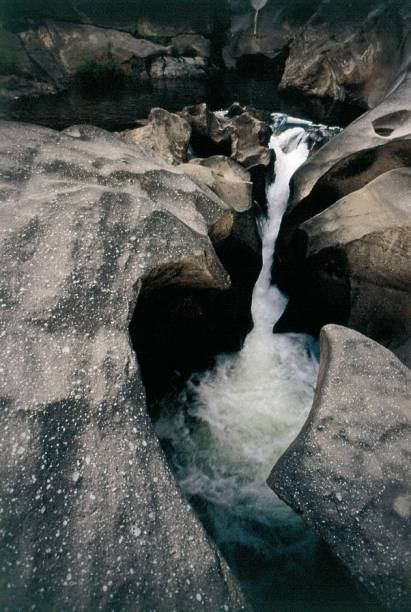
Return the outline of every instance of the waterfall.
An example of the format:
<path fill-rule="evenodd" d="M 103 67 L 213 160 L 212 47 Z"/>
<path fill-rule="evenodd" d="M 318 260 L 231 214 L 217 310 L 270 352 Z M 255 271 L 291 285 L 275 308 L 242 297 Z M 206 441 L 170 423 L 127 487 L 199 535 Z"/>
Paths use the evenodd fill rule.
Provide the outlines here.
<path fill-rule="evenodd" d="M 274 124 L 278 126 L 270 143 L 276 154 L 275 180 L 267 189 L 268 215 L 259 221 L 263 251 L 263 265 L 253 293 L 252 310 L 254 325 L 239 353 L 218 355 L 214 368 L 191 378 L 175 404 L 164 407 L 155 428 L 166 451 L 182 490 L 193 504 L 207 528 L 233 567 L 246 583 L 256 581 L 249 573 L 250 558 L 260 573 L 257 581 L 272 581 L 273 567 L 282 559 L 281 580 L 291 567 L 315 545 L 315 539 L 299 518 L 273 494 L 266 484 L 266 480 L 275 462 L 296 436 L 304 423 L 312 402 L 318 366 L 313 338 L 300 334 L 274 335 L 271 330 L 286 306 L 286 298 L 271 282 L 271 270 L 275 243 L 282 217 L 288 202 L 290 178 L 307 157 L 313 142 L 313 125 L 307 122 L 291 127 L 276 116 Z"/>

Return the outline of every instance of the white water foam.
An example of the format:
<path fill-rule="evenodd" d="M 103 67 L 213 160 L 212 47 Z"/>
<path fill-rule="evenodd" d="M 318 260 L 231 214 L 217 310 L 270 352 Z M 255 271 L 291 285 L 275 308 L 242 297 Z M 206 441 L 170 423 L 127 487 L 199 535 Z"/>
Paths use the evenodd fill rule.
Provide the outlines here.
<path fill-rule="evenodd" d="M 301 334 L 272 334 L 273 326 L 283 312 L 287 300 L 277 287 L 270 284 L 274 248 L 282 217 L 288 202 L 290 177 L 309 155 L 309 137 L 303 126 L 289 128 L 272 137 L 270 145 L 276 152 L 275 180 L 267 189 L 268 215 L 260 223 L 263 252 L 263 266 L 253 292 L 252 311 L 254 326 L 239 353 L 219 355 L 213 369 L 191 378 L 176 404 L 163 409 L 155 428 L 166 449 L 182 490 L 193 503 L 217 543 L 231 562 L 238 560 L 242 548 L 268 560 L 281 556 L 286 565 L 292 556 L 313 541 L 311 534 L 295 514 L 273 494 L 265 482 L 276 461 L 300 431 L 311 407 L 318 367 L 313 339 Z"/>
<path fill-rule="evenodd" d="M 155 428 L 161 440 L 168 439 L 174 448 L 177 474 L 181 487 L 188 496 L 200 496 L 213 503 L 234 509 L 244 517 L 250 511 L 267 515 L 267 523 L 271 521 L 276 500 L 265 482 L 274 463 L 300 430 L 310 408 L 317 371 L 317 362 L 311 350 L 310 340 L 304 335 L 290 334 L 274 335 L 271 330 L 285 308 L 286 299 L 277 287 L 271 285 L 271 269 L 275 242 L 289 195 L 289 181 L 294 172 L 308 156 L 309 151 L 304 128 L 297 126 L 272 137 L 270 145 L 276 152 L 275 181 L 267 189 L 268 217 L 261 222 L 263 249 L 263 266 L 254 290 L 252 305 L 254 327 L 246 339 L 243 349 L 238 354 L 218 356 L 215 368 L 201 375 L 193 377 L 179 400 L 187 409 L 190 423 L 189 427 L 183 411 L 164 410 Z"/>

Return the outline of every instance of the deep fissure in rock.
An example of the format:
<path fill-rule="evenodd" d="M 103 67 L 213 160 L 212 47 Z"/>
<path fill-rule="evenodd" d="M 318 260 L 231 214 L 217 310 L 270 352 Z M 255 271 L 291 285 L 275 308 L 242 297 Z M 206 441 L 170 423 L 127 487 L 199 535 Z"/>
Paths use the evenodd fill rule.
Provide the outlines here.
<path fill-rule="evenodd" d="M 281 214 L 276 212 L 263 233 L 264 266 L 255 286 L 261 262 L 237 239 L 232 237 L 215 246 L 217 254 L 232 280 L 232 289 L 224 290 L 201 288 L 179 282 L 182 270 L 155 270 L 144 279 L 130 328 L 130 333 L 142 371 L 151 416 L 161 443 L 172 468 L 190 503 L 238 577 L 253 606 L 263 611 L 301 609 L 306 612 L 328 610 L 336 591 L 341 600 L 356 612 L 371 604 L 352 582 L 347 572 L 299 518 L 264 488 L 264 479 L 259 472 L 271 469 L 272 454 L 279 455 L 291 441 L 295 427 L 302 426 L 300 407 L 301 394 L 307 407 L 311 404 L 310 382 L 313 378 L 312 342 L 304 337 L 271 336 L 272 319 L 278 319 L 285 302 L 278 290 L 270 285 L 272 252 Z M 300 163 L 299 147 L 304 148 L 305 130 L 294 127 L 290 137 L 279 138 L 280 175 L 289 164 Z M 268 189 L 268 199 L 286 202 L 288 183 L 280 180 L 273 192 Z M 251 312 L 253 288 L 268 293 L 262 304 L 258 299 Z M 284 377 L 286 387 L 271 388 L 271 376 Z M 212 402 L 217 401 L 216 411 L 206 412 L 204 401 Z M 250 369 L 255 389 L 244 388 L 250 381 Z M 295 162 L 286 160 L 294 150 L 296 154 Z M 264 338 L 273 338 L 266 346 Z M 253 332 L 247 336 L 255 320 Z"/>
<path fill-rule="evenodd" d="M 169 266 L 167 270 L 159 268 L 151 272 L 143 281 L 130 326 L 130 334 L 133 346 L 137 354 L 147 394 L 149 408 L 153 416 L 157 415 L 159 402 L 170 392 L 180 388 L 193 372 L 204 370 L 210 367 L 215 356 L 220 353 L 238 351 L 252 326 L 251 305 L 252 291 L 261 266 L 261 254 L 252 250 L 233 235 L 216 245 L 216 253 L 231 279 L 231 288 L 223 290 L 197 287 L 189 284 L 181 283 L 182 268 L 177 264 Z M 258 246 L 257 231 L 255 227 L 256 241 Z M 249 217 L 251 213 L 242 213 Z"/>

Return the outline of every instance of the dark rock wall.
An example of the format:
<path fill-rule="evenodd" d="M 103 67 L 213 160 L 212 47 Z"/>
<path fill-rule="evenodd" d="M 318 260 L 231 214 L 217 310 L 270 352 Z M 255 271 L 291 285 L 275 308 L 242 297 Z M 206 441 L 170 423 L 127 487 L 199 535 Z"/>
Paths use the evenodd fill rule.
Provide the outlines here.
<path fill-rule="evenodd" d="M 16 70 L 10 72 L 10 62 L 0 65 L 2 96 L 24 95 L 31 92 L 41 94 L 49 87 L 60 89 L 68 86 L 80 56 L 70 59 L 65 52 L 73 38 L 80 54 L 100 58 L 108 56 L 118 63 L 125 72 L 137 78 L 167 79 L 174 78 L 208 79 L 215 71 L 236 68 L 279 81 L 281 89 L 371 107 L 375 105 L 406 72 L 410 61 L 411 10 L 406 0 L 364 0 L 347 4 L 341 1 L 317 0 L 269 1 L 260 12 L 257 37 L 253 33 L 254 12 L 248 1 L 180 0 L 165 4 L 163 0 L 115 3 L 110 0 L 98 4 L 87 1 L 66 3 L 51 0 L 35 3 L 8 1 L 2 4 L 2 29 L 0 43 L 3 54 L 12 55 Z M 159 45 L 149 53 L 141 49 L 143 40 Z M 181 35 L 195 37 L 182 45 Z M 90 46 L 91 33 L 98 40 Z M 14 32 L 17 38 L 13 39 L 6 32 Z M 81 41 L 85 41 L 90 41 L 81 48 Z M 48 68 L 44 63 L 48 56 Z"/>
<path fill-rule="evenodd" d="M 411 144 L 410 100 L 411 80 L 409 75 L 381 104 L 358 119 L 310 158 L 294 176 L 291 203 L 283 219 L 276 247 L 274 271 L 275 279 L 291 297 L 286 310 L 276 327 L 278 331 L 301 329 L 317 334 L 323 325 L 330 322 L 348 325 L 390 347 L 406 363 L 411 364 L 411 280 L 409 264 L 411 204 L 410 200 Z"/>

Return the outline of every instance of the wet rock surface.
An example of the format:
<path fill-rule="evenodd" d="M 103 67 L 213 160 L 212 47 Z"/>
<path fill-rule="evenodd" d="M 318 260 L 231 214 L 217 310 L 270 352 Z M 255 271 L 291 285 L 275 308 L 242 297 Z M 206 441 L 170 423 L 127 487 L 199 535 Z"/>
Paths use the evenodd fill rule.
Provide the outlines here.
<path fill-rule="evenodd" d="M 405 363 L 411 363 L 410 340 L 411 278 L 407 270 L 411 249 L 410 207 L 411 127 L 409 105 L 410 77 L 375 109 L 362 116 L 321 149 L 294 176 L 292 201 L 283 221 L 276 247 L 275 277 L 292 298 L 276 330 L 304 329 L 316 334 L 327 321 L 348 325 L 392 348 Z"/>
<path fill-rule="evenodd" d="M 320 371 L 312 410 L 301 433 L 275 466 L 269 478 L 269 485 L 313 527 L 364 585 L 391 610 L 408 611 L 411 603 L 410 583 L 411 551 L 410 541 L 411 525 L 411 482 L 409 469 L 411 442 L 411 373 L 391 352 L 358 333 L 335 325 L 328 325 L 322 330 Z"/>
<path fill-rule="evenodd" d="M 2 583 L 1 608 L 79 609 L 240 610 L 246 606 L 235 582 L 181 494 L 167 466 L 148 417 L 140 369 L 130 343 L 129 326 L 141 290 L 165 288 L 220 293 L 230 285 L 228 276 L 217 257 L 208 235 L 220 222 L 219 241 L 230 235 L 229 208 L 206 187 L 202 188 L 139 145 L 128 144 L 101 129 L 77 126 L 62 132 L 21 124 L 1 122 L 2 239 L 1 322 L 0 344 L 3 357 L 0 388 L 1 408 L 0 476 L 2 515 L 0 538 Z M 207 221 L 200 211 L 208 209 Z"/>

